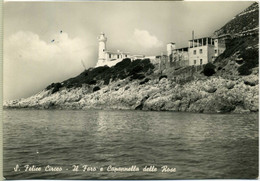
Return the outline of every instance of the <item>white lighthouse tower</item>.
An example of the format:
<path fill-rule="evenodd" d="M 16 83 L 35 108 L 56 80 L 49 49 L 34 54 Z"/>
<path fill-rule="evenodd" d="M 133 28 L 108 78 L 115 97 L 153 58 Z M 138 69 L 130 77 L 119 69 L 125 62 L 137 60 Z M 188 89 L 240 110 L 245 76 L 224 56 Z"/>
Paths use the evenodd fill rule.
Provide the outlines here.
<path fill-rule="evenodd" d="M 101 33 L 97 38 L 99 42 L 99 48 L 98 57 L 98 61 L 97 65 L 101 65 L 105 63 L 106 61 L 105 53 L 106 49 L 106 44 L 107 38 L 106 38 L 104 33 L 102 31 Z"/>
<path fill-rule="evenodd" d="M 171 43 L 173 42 L 167 44 L 167 56 L 169 57 L 172 53 L 174 49 L 176 49 L 175 43 Z"/>

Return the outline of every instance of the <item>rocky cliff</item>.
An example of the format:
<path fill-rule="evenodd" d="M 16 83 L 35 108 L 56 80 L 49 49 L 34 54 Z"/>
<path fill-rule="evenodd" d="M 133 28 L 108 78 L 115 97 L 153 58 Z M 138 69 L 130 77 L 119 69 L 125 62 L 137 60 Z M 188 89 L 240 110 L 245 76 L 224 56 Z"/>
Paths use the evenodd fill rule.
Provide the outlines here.
<path fill-rule="evenodd" d="M 150 64 L 149 59 L 143 60 L 138 60 L 131 62 L 130 59 L 126 59 L 112 67 L 99 67 L 86 70 L 76 77 L 66 80 L 60 83 L 53 83 L 45 89 L 37 94 L 28 98 L 5 102 L 4 108 L 26 108 L 49 109 L 128 109 L 166 111 L 181 111 L 211 113 L 222 113 L 229 112 L 240 113 L 257 112 L 259 109 L 258 95 L 259 89 L 258 51 L 259 45 L 258 31 L 250 34 L 243 34 L 233 37 L 227 45 L 225 52 L 217 58 L 213 64 L 204 66 L 175 68 L 165 66 L 162 70 L 162 66 Z M 241 27 L 248 25 L 252 30 L 258 28 L 258 4 L 254 3 L 253 5 L 238 15 L 219 30 L 217 34 L 230 33 L 236 34 L 240 32 Z M 247 29 L 242 28 L 243 32 Z"/>
<path fill-rule="evenodd" d="M 232 19 L 222 27 L 218 30 L 213 33 L 217 35 L 229 34 L 233 36 L 238 36 L 242 35 L 247 32 L 258 32 L 259 30 L 259 6 L 257 1 L 240 13 L 238 14 Z"/>
<path fill-rule="evenodd" d="M 237 113 L 252 112 L 258 111 L 258 91 L 259 87 L 258 82 L 258 69 L 255 69 L 252 75 L 234 78 L 233 80 L 214 76 L 202 79 L 194 80 L 184 84 L 179 84 L 175 81 L 170 79 L 164 78 L 160 80 L 156 79 L 152 80 L 140 85 L 140 80 L 129 81 L 129 79 L 120 80 L 113 82 L 97 91 L 93 92 L 91 87 L 85 86 L 74 88 L 65 88 L 52 94 L 53 89 L 48 90 L 46 89 L 30 98 L 7 102 L 4 106 L 11 108 L 26 108 L 49 109 L 87 109 L 91 108 L 96 109 L 137 109 L 141 110 L 172 111 L 205 112 L 203 113 L 214 112 L 233 112 Z"/>

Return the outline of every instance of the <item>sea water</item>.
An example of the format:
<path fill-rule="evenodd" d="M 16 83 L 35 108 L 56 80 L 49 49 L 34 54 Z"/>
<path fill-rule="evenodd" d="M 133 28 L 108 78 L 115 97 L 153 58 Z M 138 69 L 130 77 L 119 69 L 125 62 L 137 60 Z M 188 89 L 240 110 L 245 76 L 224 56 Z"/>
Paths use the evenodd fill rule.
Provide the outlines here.
<path fill-rule="evenodd" d="M 208 114 L 190 113 L 131 111 L 77 110 L 5 110 L 3 124 L 3 148 L 4 178 L 9 179 L 191 179 L 214 178 L 256 178 L 258 174 L 258 114 Z"/>

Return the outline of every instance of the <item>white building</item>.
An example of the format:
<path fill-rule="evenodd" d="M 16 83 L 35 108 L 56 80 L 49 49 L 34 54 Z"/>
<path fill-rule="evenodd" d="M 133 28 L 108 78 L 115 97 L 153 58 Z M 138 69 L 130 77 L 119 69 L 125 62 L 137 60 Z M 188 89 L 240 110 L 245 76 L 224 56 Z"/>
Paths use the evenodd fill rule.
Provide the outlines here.
<path fill-rule="evenodd" d="M 108 51 L 106 46 L 107 38 L 103 32 L 98 37 L 99 46 L 98 57 L 98 61 L 95 67 L 107 65 L 111 67 L 115 65 L 119 62 L 126 58 L 130 58 L 132 61 L 136 59 L 142 59 L 149 58 L 153 64 L 160 63 L 163 61 L 171 66 L 176 67 L 188 66 L 199 65 L 207 64 L 209 62 L 213 62 L 215 59 L 217 57 L 224 52 L 226 48 L 225 43 L 229 38 L 227 35 L 220 37 L 206 37 L 197 39 L 189 40 L 188 43 L 188 47 L 180 48 L 177 49 L 175 43 L 168 43 L 166 48 L 167 52 L 166 60 L 164 56 L 154 56 L 136 55 L 132 55 L 127 52 L 123 52 L 118 50 L 117 52 Z"/>
<path fill-rule="evenodd" d="M 97 39 L 98 39 L 99 45 L 98 57 L 98 61 L 96 65 L 96 67 L 101 66 L 107 65 L 108 66 L 113 66 L 119 62 L 126 58 L 130 58 L 131 60 L 140 59 L 144 59 L 145 57 L 145 55 L 130 55 L 130 53 L 126 52 L 122 52 L 118 50 L 117 51 L 117 52 L 108 51 L 106 47 L 107 38 L 103 32 L 101 32 Z"/>
<path fill-rule="evenodd" d="M 176 47 L 175 43 L 168 43 L 166 49 L 167 47 L 167 52 L 168 60 L 172 65 L 177 67 L 181 66 L 185 66 L 200 65 L 206 64 L 209 62 L 213 62 L 215 59 L 217 57 L 224 52 L 226 48 L 225 43 L 226 40 L 220 37 L 212 38 L 208 37 L 204 37 L 204 38 L 195 39 L 191 40 L 188 41 L 188 47 L 180 48 L 176 49 Z"/>
<path fill-rule="evenodd" d="M 191 40 L 189 40 L 189 65 L 201 65 L 206 64 L 209 62 L 213 62 L 215 59 L 217 57 L 224 52 L 226 48 L 225 43 L 226 42 L 219 40 L 221 39 L 216 38 L 204 37 L 206 38 L 202 38 Z"/>
<path fill-rule="evenodd" d="M 177 68 L 187 66 L 189 66 L 189 60 L 188 47 L 179 48 L 177 49 L 174 42 L 173 44 L 172 42 L 167 44 L 167 52 L 168 66 Z"/>

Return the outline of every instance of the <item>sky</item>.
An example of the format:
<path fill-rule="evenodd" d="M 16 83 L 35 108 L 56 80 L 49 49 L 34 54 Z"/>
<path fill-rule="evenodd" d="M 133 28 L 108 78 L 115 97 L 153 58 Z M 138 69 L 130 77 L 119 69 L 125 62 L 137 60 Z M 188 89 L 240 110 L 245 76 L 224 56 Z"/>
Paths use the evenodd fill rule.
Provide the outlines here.
<path fill-rule="evenodd" d="M 113 51 L 119 50 L 136 54 L 143 54 L 148 56 L 159 55 L 166 52 L 166 44 L 170 42 L 175 42 L 178 49 L 184 47 L 188 44 L 187 40 L 191 39 L 193 29 L 195 33 L 195 38 L 203 37 L 212 35 L 214 31 L 220 28 L 235 16 L 253 3 L 249 1 L 193 2 L 154 1 L 146 2 L 129 1 L 121 2 L 98 2 L 91 1 L 87 2 L 4 2 L 4 60 L 3 64 L 4 100 L 10 100 L 28 97 L 42 90 L 53 82 L 60 82 L 77 75 L 84 71 L 84 66 L 87 68 L 94 67 L 97 61 L 98 45 L 97 36 L 103 31 L 108 38 L 107 45 L 107 49 Z"/>

